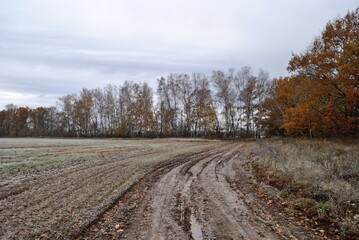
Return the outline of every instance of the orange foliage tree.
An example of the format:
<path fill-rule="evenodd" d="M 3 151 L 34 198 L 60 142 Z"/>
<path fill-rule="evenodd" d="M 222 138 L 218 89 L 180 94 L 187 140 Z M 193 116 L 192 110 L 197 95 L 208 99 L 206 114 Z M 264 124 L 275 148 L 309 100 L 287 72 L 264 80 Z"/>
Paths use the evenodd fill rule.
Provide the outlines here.
<path fill-rule="evenodd" d="M 288 70 L 292 73 L 292 77 L 274 83 L 277 87 L 273 100 L 281 109 L 283 116 L 281 125 L 289 135 L 326 136 L 357 136 L 359 127 L 359 12 L 359 8 L 354 11 L 348 13 L 345 17 L 328 22 L 320 37 L 317 37 L 307 51 L 301 54 L 293 54 L 292 58 L 289 63 Z"/>

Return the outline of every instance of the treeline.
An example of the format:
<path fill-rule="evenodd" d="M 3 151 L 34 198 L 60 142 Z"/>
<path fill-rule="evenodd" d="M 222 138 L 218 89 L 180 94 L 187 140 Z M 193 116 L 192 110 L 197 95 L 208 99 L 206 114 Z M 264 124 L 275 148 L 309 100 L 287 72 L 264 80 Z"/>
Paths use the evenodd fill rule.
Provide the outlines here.
<path fill-rule="evenodd" d="M 59 99 L 57 106 L 48 108 L 40 107 L 33 109 L 26 107 L 17 107 L 13 105 L 7 105 L 5 110 L 0 112 L 0 136 L 59 136 L 82 137 L 189 137 L 226 138 L 249 137 L 262 131 L 260 122 L 264 116 L 260 104 L 265 98 L 266 89 L 269 83 L 269 74 L 261 69 L 256 77 L 248 66 L 236 71 L 232 69 L 227 72 L 215 71 L 209 77 L 200 73 L 186 74 L 171 74 L 166 78 L 162 77 L 158 79 L 156 95 L 147 83 L 141 84 L 127 81 L 121 86 L 109 85 L 102 89 L 83 89 L 79 94 L 68 94 Z"/>
<path fill-rule="evenodd" d="M 22 137 L 27 136 L 88 137 L 186 137 L 231 138 L 258 137 L 265 135 L 321 137 L 344 136 L 358 137 L 359 119 L 359 8 L 344 17 L 328 22 L 321 36 L 317 37 L 306 51 L 298 55 L 293 54 L 288 67 L 292 76 L 271 80 L 267 71 L 260 70 L 255 76 L 249 67 L 244 67 L 239 70 L 215 71 L 209 76 L 198 73 L 189 74 L 177 73 L 158 79 L 155 93 L 146 83 L 127 82 L 119 86 L 109 85 L 102 89 L 83 89 L 77 94 L 69 94 L 59 99 L 56 107 L 38 108 L 19 107 L 9 104 L 0 113 L 0 136 Z"/>

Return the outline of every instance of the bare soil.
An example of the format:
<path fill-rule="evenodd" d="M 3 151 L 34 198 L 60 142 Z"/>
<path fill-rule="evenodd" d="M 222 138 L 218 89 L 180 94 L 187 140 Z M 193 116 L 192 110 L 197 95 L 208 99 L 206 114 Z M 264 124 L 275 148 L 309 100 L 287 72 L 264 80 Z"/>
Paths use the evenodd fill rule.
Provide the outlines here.
<path fill-rule="evenodd" d="M 72 239 L 115 203 L 133 184 L 163 164 L 169 164 L 177 156 L 199 152 L 219 143 L 207 141 L 198 141 L 194 143 L 189 141 L 179 141 L 171 139 L 161 140 L 96 140 L 40 139 L 0 139 L 0 239 Z"/>
<path fill-rule="evenodd" d="M 142 179 L 120 198 L 118 202 L 80 235 L 77 239 L 214 239 L 319 239 L 311 232 L 289 223 L 283 216 L 274 211 L 256 195 L 253 178 L 250 171 L 246 170 L 246 161 L 239 158 L 246 147 L 246 143 L 234 143 L 220 146 L 207 151 L 176 159 L 170 164 L 156 170 Z"/>
<path fill-rule="evenodd" d="M 292 223 L 259 196 L 257 190 L 259 186 L 254 179 L 248 163 L 251 159 L 243 158 L 242 154 L 251 143 L 211 141 L 189 141 L 171 139 L 120 143 L 108 142 L 99 145 L 96 141 L 86 146 L 72 148 L 61 146 L 57 154 L 65 153 L 80 154 L 97 152 L 86 159 L 71 160 L 62 165 L 62 160 L 55 164 L 38 167 L 21 167 L 17 169 L 2 167 L 0 179 L 0 239 L 196 239 L 316 239 L 321 238 L 310 231 Z M 2 148 L 2 160 L 6 159 L 5 152 L 12 148 L 8 146 Z M 31 156 L 38 154 L 34 151 Z"/>

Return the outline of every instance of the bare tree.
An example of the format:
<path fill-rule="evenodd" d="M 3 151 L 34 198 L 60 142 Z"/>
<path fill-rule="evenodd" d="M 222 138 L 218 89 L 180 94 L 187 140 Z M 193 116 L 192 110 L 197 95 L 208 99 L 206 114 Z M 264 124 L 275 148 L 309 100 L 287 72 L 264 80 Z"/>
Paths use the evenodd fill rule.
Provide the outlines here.
<path fill-rule="evenodd" d="M 59 98 L 59 100 L 58 105 L 60 109 L 60 114 L 59 112 L 58 117 L 62 120 L 60 120 L 62 127 L 61 127 L 66 135 L 70 136 L 74 136 L 75 135 L 75 131 L 74 112 L 75 102 L 77 98 L 76 94 L 68 94 L 63 97 Z"/>
<path fill-rule="evenodd" d="M 254 105 L 254 101 L 256 97 L 256 88 L 257 78 L 252 74 L 251 69 L 250 67 L 243 67 L 239 73 L 238 72 L 239 79 L 238 83 L 239 87 L 239 98 L 238 98 L 241 103 L 243 111 L 244 119 L 245 119 L 246 135 L 248 137 L 250 137 L 252 132 L 253 132 L 253 123 Z"/>
<path fill-rule="evenodd" d="M 193 112 L 192 114 L 194 122 L 194 133 L 195 137 L 200 136 L 208 137 L 214 133 L 217 128 L 218 120 L 216 114 L 214 106 L 210 87 L 210 83 L 206 76 L 201 74 L 193 74 L 193 82 L 194 86 L 193 97 Z"/>
<path fill-rule="evenodd" d="M 236 100 L 236 93 L 234 89 L 234 83 L 233 79 L 232 70 L 230 72 L 227 76 L 223 71 L 213 71 L 211 78 L 214 87 L 216 91 L 216 99 L 220 105 L 222 109 L 222 115 L 224 116 L 225 126 L 225 131 L 226 135 L 234 137 L 236 136 L 235 127 L 235 118 L 236 108 L 235 104 Z"/>
<path fill-rule="evenodd" d="M 177 136 L 177 124 L 178 120 L 177 115 L 178 115 L 177 100 L 178 102 L 175 82 L 173 76 L 170 76 L 166 79 L 162 76 L 158 81 L 158 85 L 157 92 L 159 100 L 160 121 L 160 136 Z"/>
<path fill-rule="evenodd" d="M 270 79 L 269 77 L 269 73 L 265 71 L 262 69 L 260 69 L 257 77 L 256 86 L 256 95 L 255 93 L 257 100 L 255 106 L 256 113 L 255 116 L 254 121 L 256 129 L 255 130 L 256 134 L 256 138 L 260 138 L 261 136 L 261 132 L 263 131 L 262 126 L 263 121 L 265 116 L 264 111 L 263 104 L 269 88 L 269 83 Z"/>

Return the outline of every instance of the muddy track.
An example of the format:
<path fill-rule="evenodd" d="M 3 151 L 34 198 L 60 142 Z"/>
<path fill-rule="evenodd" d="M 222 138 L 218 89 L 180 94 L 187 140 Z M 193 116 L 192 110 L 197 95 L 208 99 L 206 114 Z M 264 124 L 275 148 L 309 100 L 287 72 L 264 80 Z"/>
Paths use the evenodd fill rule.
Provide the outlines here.
<path fill-rule="evenodd" d="M 239 159 L 245 147 L 245 143 L 234 143 L 217 147 L 208 151 L 189 156 L 181 156 L 164 164 L 141 179 L 124 194 L 105 212 L 101 216 L 79 232 L 75 237 L 79 239 L 226 239 L 316 239 L 316 237 L 293 226 L 289 225 L 285 219 L 276 213 L 267 205 L 258 198 L 248 183 L 252 177 L 250 173 L 244 169 L 244 162 Z"/>

